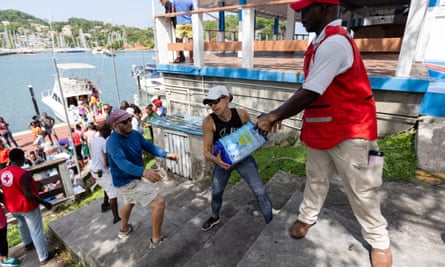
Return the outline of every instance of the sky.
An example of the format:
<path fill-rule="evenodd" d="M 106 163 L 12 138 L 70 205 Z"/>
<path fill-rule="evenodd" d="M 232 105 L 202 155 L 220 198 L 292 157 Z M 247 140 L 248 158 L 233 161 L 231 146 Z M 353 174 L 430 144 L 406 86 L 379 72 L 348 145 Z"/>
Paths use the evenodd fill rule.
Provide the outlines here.
<path fill-rule="evenodd" d="M 66 21 L 71 17 L 102 21 L 106 23 L 118 24 L 127 26 L 131 26 L 145 29 L 153 26 L 152 6 L 154 1 L 155 10 L 155 14 L 163 14 L 163 9 L 158 0 L 70 0 L 71 1 L 63 0 L 0 0 L 0 10 L 13 9 L 21 11 L 42 19 L 50 21 Z"/>

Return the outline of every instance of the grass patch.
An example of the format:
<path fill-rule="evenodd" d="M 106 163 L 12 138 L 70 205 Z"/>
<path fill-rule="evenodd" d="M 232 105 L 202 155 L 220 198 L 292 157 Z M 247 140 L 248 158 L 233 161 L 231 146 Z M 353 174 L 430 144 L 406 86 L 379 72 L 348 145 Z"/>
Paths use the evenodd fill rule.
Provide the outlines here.
<path fill-rule="evenodd" d="M 414 180 L 417 167 L 416 165 L 417 159 L 415 148 L 415 131 L 404 133 L 402 133 L 382 138 L 378 141 L 380 150 L 384 151 L 385 159 L 383 174 L 384 178 L 395 181 L 410 181 Z"/>
<path fill-rule="evenodd" d="M 402 133 L 381 138 L 378 141 L 380 150 L 385 152 L 385 160 L 383 174 L 384 179 L 396 181 L 411 181 L 415 178 L 416 166 L 416 153 L 414 147 L 415 132 Z M 305 178 L 306 147 L 302 144 L 287 147 L 275 146 L 265 147 L 253 153 L 253 155 L 258 165 L 260 174 L 265 182 L 271 179 L 274 174 L 280 170 Z M 236 183 L 242 179 L 237 172 L 233 172 L 229 182 Z"/>

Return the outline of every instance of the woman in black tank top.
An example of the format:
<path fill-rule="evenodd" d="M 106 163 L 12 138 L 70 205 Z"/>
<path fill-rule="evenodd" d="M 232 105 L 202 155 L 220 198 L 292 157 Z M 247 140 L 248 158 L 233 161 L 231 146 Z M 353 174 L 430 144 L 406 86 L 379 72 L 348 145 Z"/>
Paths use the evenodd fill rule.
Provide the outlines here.
<path fill-rule="evenodd" d="M 272 219 L 272 206 L 268 195 L 258 171 L 257 165 L 253 157 L 249 156 L 238 163 L 231 165 L 223 161 L 220 154 L 216 155 L 213 154 L 213 147 L 216 141 L 222 137 L 228 135 L 246 123 L 250 120 L 248 113 L 244 109 L 229 108 L 229 102 L 233 99 L 224 86 L 217 86 L 211 88 L 203 103 L 209 105 L 213 112 L 204 119 L 202 128 L 203 130 L 203 136 L 204 156 L 206 160 L 215 164 L 212 176 L 212 199 L 211 206 L 212 212 L 211 216 L 202 226 L 201 230 L 207 231 L 220 222 L 219 212 L 222 206 L 222 197 L 226 186 L 232 171 L 236 170 L 247 183 L 257 199 L 259 207 L 266 223 L 269 223 Z"/>

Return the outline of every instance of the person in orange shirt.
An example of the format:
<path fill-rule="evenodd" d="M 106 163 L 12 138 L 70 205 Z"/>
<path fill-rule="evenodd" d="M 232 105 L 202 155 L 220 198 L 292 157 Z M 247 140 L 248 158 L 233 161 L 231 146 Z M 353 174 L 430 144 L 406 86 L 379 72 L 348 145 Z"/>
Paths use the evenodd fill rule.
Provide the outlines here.
<path fill-rule="evenodd" d="M 31 127 L 32 137 L 33 135 L 33 140 L 35 140 L 41 135 L 42 131 L 42 126 L 38 115 L 34 115 L 32 118 L 32 120 L 28 125 L 28 127 Z"/>
<path fill-rule="evenodd" d="M 9 161 L 9 149 L 4 145 L 3 140 L 0 139 L 0 170 L 6 167 Z"/>

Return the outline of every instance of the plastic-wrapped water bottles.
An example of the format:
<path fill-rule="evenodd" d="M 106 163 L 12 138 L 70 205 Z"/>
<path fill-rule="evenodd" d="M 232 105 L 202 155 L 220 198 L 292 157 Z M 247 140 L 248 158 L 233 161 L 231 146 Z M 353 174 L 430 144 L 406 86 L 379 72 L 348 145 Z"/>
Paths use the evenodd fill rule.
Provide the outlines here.
<path fill-rule="evenodd" d="M 229 135 L 225 136 L 221 138 L 215 143 L 214 150 L 214 156 L 221 152 L 221 157 L 223 161 L 231 165 L 235 164 L 239 162 L 248 156 L 260 147 L 267 141 L 267 137 L 261 135 L 254 129 L 254 125 L 252 122 L 248 122 L 238 129 Z"/>

